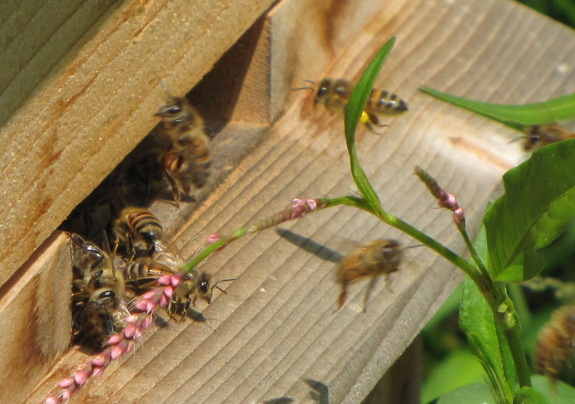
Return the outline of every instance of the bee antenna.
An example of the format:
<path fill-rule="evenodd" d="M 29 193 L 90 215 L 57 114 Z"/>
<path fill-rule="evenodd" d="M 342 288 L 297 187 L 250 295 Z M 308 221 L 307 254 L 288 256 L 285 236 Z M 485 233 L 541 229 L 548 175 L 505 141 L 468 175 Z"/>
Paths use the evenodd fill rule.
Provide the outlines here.
<path fill-rule="evenodd" d="M 423 247 L 425 245 L 421 244 L 415 244 L 417 245 L 413 245 L 405 247 L 406 249 L 419 247 Z"/>
<path fill-rule="evenodd" d="M 510 144 L 522 139 L 525 139 L 526 136 L 524 135 L 520 135 L 522 136 L 519 136 L 509 141 L 508 144 Z"/>
<path fill-rule="evenodd" d="M 305 86 L 307 87 L 304 87 L 294 88 L 289 91 L 295 91 L 307 89 L 312 90 L 314 90 L 314 88 L 309 86 Z"/>
<path fill-rule="evenodd" d="M 174 97 L 168 89 L 167 86 L 163 80 L 160 80 L 159 85 L 160 83 L 160 86 L 165 93 L 167 97 L 168 100 L 172 100 Z"/>
<path fill-rule="evenodd" d="M 304 86 L 306 87 L 302 87 L 291 89 L 291 91 L 294 91 L 306 89 L 315 90 L 315 88 L 310 86 Z M 310 80 L 304 80 L 307 82 L 312 84 L 316 84 L 317 82 Z"/>
<path fill-rule="evenodd" d="M 235 281 L 237 279 L 233 278 L 228 278 L 230 279 L 226 279 L 220 280 L 213 285 L 211 289 L 213 290 L 215 288 L 219 289 L 221 291 L 225 294 L 227 295 L 227 291 L 218 286 L 218 283 L 231 281 Z"/>

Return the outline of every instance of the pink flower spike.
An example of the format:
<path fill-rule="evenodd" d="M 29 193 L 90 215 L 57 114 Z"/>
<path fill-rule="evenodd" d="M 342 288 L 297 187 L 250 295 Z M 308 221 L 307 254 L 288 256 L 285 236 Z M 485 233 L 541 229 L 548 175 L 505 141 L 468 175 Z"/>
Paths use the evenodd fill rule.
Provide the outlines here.
<path fill-rule="evenodd" d="M 160 298 L 159 306 L 163 307 L 167 307 L 170 301 L 170 298 L 168 296 L 162 295 L 161 300 Z"/>
<path fill-rule="evenodd" d="M 120 343 L 123 339 L 124 338 L 122 334 L 112 334 L 108 339 L 107 344 L 111 346 L 112 345 L 116 345 Z"/>
<path fill-rule="evenodd" d="M 61 402 L 59 398 L 58 397 L 54 395 L 51 395 L 45 398 L 44 404 L 58 404 Z"/>
<path fill-rule="evenodd" d="M 72 385 L 75 383 L 73 382 L 75 382 L 73 377 L 69 377 L 62 380 L 58 383 L 58 387 L 63 388 L 61 389 L 66 389 Z"/>

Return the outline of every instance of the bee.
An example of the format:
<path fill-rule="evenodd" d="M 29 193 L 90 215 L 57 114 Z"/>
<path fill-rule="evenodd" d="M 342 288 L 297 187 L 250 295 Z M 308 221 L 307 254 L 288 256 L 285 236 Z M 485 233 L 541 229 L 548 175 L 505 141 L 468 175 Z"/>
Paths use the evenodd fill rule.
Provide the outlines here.
<path fill-rule="evenodd" d="M 361 117 L 360 122 L 366 125 L 370 131 L 377 133 L 373 126 L 383 127 L 387 125 L 380 123 L 380 115 L 392 115 L 402 113 L 408 110 L 406 102 L 396 95 L 384 90 L 372 89 L 371 93 Z M 316 87 L 304 87 L 293 90 L 306 89 L 311 89 L 315 91 L 314 105 L 321 104 L 325 106 L 327 110 L 333 114 L 344 113 L 352 91 L 352 87 L 348 80 L 342 79 L 336 79 L 324 78 Z M 314 81 L 310 83 L 316 84 Z"/>
<path fill-rule="evenodd" d="M 122 320 L 128 313 L 125 303 L 126 293 L 126 283 L 122 271 L 116 271 L 111 256 L 92 243 L 73 233 L 71 237 L 72 245 L 72 255 L 74 266 L 73 292 L 72 296 L 73 322 L 73 342 L 94 348 L 102 347 L 103 340 L 113 332 L 122 329 Z"/>
<path fill-rule="evenodd" d="M 400 243 L 394 240 L 375 240 L 362 247 L 355 249 L 341 261 L 337 271 L 337 281 L 341 286 L 341 292 L 339 296 L 337 311 L 343 306 L 347 296 L 347 286 L 365 277 L 371 277 L 364 299 L 364 312 L 365 312 L 370 293 L 374 286 L 377 278 L 380 275 L 389 274 L 397 271 L 401 262 L 403 249 Z"/>
<path fill-rule="evenodd" d="M 210 140 L 205 131 L 205 123 L 200 113 L 190 104 L 186 98 L 176 97 L 171 97 L 170 102 L 159 109 L 156 115 L 162 119 L 162 130 L 171 139 L 171 146 L 162 158 L 162 165 L 173 192 L 174 200 L 180 201 L 180 194 L 190 195 L 192 185 L 200 189 L 205 184 L 209 175 L 209 169 L 211 162 L 211 157 L 209 145 Z"/>
<path fill-rule="evenodd" d="M 525 130 L 524 150 L 529 151 L 538 149 L 546 145 L 557 142 L 570 139 L 575 137 L 575 133 L 572 133 L 564 127 L 553 123 L 548 124 L 527 126 L 526 125 Z"/>
<path fill-rule="evenodd" d="M 226 294 L 228 293 L 217 285 L 222 282 L 234 281 L 236 279 L 224 279 L 217 282 L 213 283 L 211 275 L 194 268 L 188 273 L 184 277 L 182 281 L 173 292 L 171 300 L 168 306 L 168 312 L 173 318 L 177 314 L 182 319 L 187 315 L 190 308 L 196 301 L 199 298 L 210 305 L 214 287 Z"/>
<path fill-rule="evenodd" d="M 112 237 L 115 253 L 119 250 L 125 254 L 126 258 L 130 260 L 134 258 L 153 255 L 156 250 L 163 250 L 164 231 L 161 224 L 155 215 L 146 208 L 127 207 L 122 209 L 118 217 L 112 224 Z"/>
<path fill-rule="evenodd" d="M 554 379 L 570 379 L 571 383 L 575 378 L 573 366 L 575 358 L 575 305 L 569 305 L 556 310 L 551 319 L 541 330 L 539 334 L 535 352 L 535 366 L 538 372 L 548 375 Z"/>

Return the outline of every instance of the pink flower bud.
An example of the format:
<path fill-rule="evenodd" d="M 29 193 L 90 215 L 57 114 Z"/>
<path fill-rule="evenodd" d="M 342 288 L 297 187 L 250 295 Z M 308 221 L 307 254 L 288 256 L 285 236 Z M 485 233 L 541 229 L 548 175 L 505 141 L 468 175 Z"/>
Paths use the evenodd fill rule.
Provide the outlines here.
<path fill-rule="evenodd" d="M 217 241 L 221 239 L 221 237 L 220 235 L 216 233 L 212 233 L 206 239 L 209 244 L 212 244 Z"/>
<path fill-rule="evenodd" d="M 152 313 L 155 309 L 157 305 L 156 303 L 152 301 L 148 301 L 147 303 L 145 312 L 148 313 Z"/>
<path fill-rule="evenodd" d="M 109 363 L 109 357 L 103 353 L 101 353 L 94 357 L 91 362 L 94 366 L 99 367 L 106 367 Z"/>
<path fill-rule="evenodd" d="M 122 334 L 114 334 L 109 337 L 107 342 L 109 346 L 110 345 L 116 345 L 122 341 L 124 337 L 123 336 Z"/>
<path fill-rule="evenodd" d="M 64 391 L 63 390 L 61 397 L 62 402 L 64 402 L 69 401 L 74 391 L 74 389 L 68 389 Z"/>
<path fill-rule="evenodd" d="M 142 327 L 145 329 L 150 329 L 153 324 L 153 317 L 151 316 L 145 316 L 145 318 L 143 322 Z"/>
<path fill-rule="evenodd" d="M 159 306 L 163 307 L 167 307 L 170 301 L 170 298 L 164 295 L 163 294 L 160 300 L 159 305 Z"/>
<path fill-rule="evenodd" d="M 127 343 L 125 352 L 128 353 L 129 353 L 133 350 L 135 346 L 135 342 L 132 340 L 131 340 Z"/>
<path fill-rule="evenodd" d="M 69 387 L 75 383 L 74 379 L 73 377 L 69 377 L 62 380 L 58 383 L 58 387 L 65 389 Z"/>
<path fill-rule="evenodd" d="M 155 297 L 157 293 L 157 291 L 155 290 L 151 290 L 141 295 L 141 299 L 149 300 L 153 300 Z"/>
<path fill-rule="evenodd" d="M 134 303 L 134 307 L 138 310 L 144 312 L 147 310 L 148 300 L 146 299 L 140 298 Z"/>
<path fill-rule="evenodd" d="M 96 367 L 93 372 L 92 375 L 93 378 L 96 378 L 102 375 L 105 368 L 106 367 Z"/>
<path fill-rule="evenodd" d="M 46 397 L 44 404 L 58 404 L 61 402 L 59 398 L 58 397 L 54 395 L 49 395 L 51 396 Z"/>
<path fill-rule="evenodd" d="M 124 353 L 125 349 L 124 344 L 120 344 L 111 347 L 110 355 L 112 360 L 115 360 L 121 357 Z"/>
<path fill-rule="evenodd" d="M 123 331 L 124 334 L 126 338 L 130 339 L 133 338 L 137 330 L 137 327 L 133 324 L 130 324 L 126 325 Z"/>
<path fill-rule="evenodd" d="M 90 376 L 90 374 L 93 372 L 89 371 L 91 372 L 79 372 L 74 375 L 74 377 L 76 385 L 80 386 L 84 384 Z"/>
<path fill-rule="evenodd" d="M 292 208 L 297 208 L 297 207 L 305 205 L 305 202 L 303 200 L 299 199 L 295 198 L 297 199 L 293 199 L 292 204 Z"/>
<path fill-rule="evenodd" d="M 157 283 L 164 286 L 166 285 L 170 285 L 172 281 L 172 275 L 163 275 L 157 279 Z"/>
<path fill-rule="evenodd" d="M 167 298 L 171 298 L 172 295 L 174 290 L 174 287 L 170 286 L 166 286 L 163 291 L 163 295 L 167 297 Z"/>
<path fill-rule="evenodd" d="M 310 210 L 316 210 L 318 206 L 317 204 L 317 200 L 315 199 L 310 199 L 312 198 L 306 200 L 308 206 Z"/>

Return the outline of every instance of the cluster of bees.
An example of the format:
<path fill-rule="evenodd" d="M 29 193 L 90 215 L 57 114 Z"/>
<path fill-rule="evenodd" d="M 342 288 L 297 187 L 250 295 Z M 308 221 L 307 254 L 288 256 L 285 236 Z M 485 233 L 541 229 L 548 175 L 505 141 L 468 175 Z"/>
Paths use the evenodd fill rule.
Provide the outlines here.
<path fill-rule="evenodd" d="M 170 97 L 170 101 L 155 114 L 161 118 L 160 141 L 155 140 L 152 145 L 145 145 L 145 152 L 119 166 L 104 182 L 70 217 L 62 227 L 71 232 L 73 270 L 72 301 L 73 323 L 73 342 L 92 349 L 101 348 L 107 336 L 122 329 L 124 319 L 130 312 L 129 302 L 149 290 L 158 286 L 157 281 L 163 275 L 176 273 L 183 264 L 174 249 L 168 247 L 161 223 L 145 206 L 164 191 L 169 192 L 176 203 L 192 196 L 193 190 L 201 188 L 208 180 L 211 157 L 210 152 L 210 139 L 207 135 L 202 117 L 186 98 Z M 174 293 L 167 309 L 170 316 L 184 318 L 198 297 L 210 303 L 213 286 L 209 275 L 196 270 L 184 275 L 183 280 Z"/>
<path fill-rule="evenodd" d="M 145 207 L 154 199 L 171 197 L 176 203 L 193 197 L 192 192 L 206 184 L 211 160 L 210 143 L 201 114 L 184 98 L 170 97 L 170 101 L 155 114 L 161 119 L 159 138 L 143 141 L 143 151 L 128 157 L 72 215 L 62 228 L 71 231 L 74 272 L 72 303 L 74 343 L 94 349 L 101 348 L 107 336 L 122 329 L 124 319 L 130 312 L 129 302 L 149 290 L 158 286 L 157 281 L 163 275 L 176 273 L 183 263 L 172 249 L 168 248 L 162 226 L 157 218 Z M 337 272 L 337 279 L 343 289 L 338 302 L 341 308 L 346 298 L 349 284 L 365 277 L 372 278 L 366 297 L 366 303 L 376 276 L 397 271 L 402 249 L 398 242 L 390 240 L 378 240 L 356 250 L 343 260 Z M 197 298 L 210 302 L 213 287 L 217 287 L 205 273 L 194 269 L 175 290 L 167 310 L 170 317 L 184 318 Z M 407 104 L 396 95 L 385 91 L 373 90 L 362 117 L 362 121 L 372 132 L 375 126 L 382 127 L 380 115 L 397 114 L 407 110 Z M 313 88 L 315 92 L 315 104 L 322 104 L 332 113 L 344 113 L 351 91 L 351 86 L 347 80 L 326 78 Z"/>

